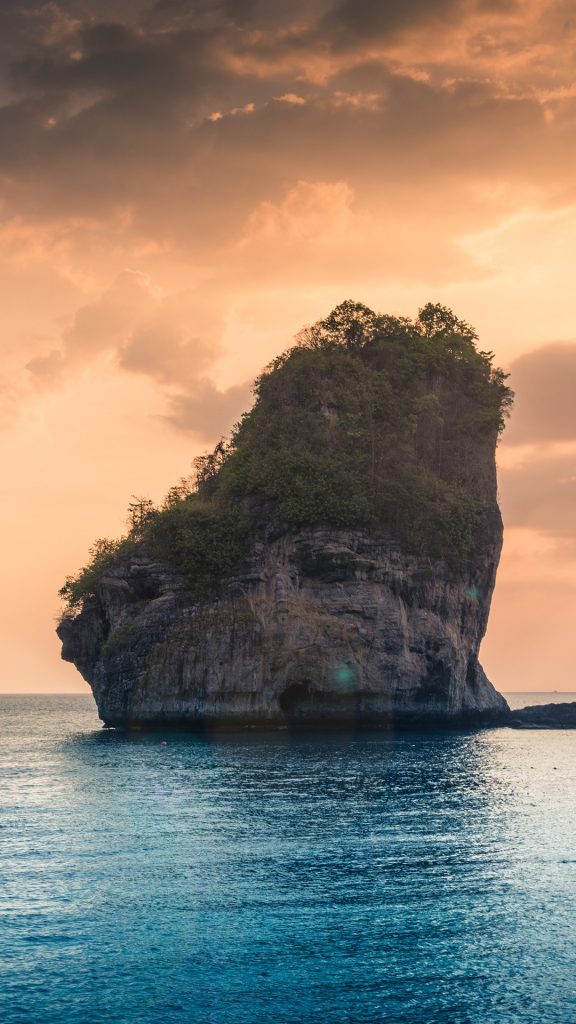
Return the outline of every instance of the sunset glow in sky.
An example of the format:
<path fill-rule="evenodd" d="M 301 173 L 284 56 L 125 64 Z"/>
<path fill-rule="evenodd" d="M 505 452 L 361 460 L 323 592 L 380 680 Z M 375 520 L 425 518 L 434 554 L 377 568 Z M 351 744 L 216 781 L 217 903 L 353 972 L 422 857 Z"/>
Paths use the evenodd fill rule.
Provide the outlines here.
<path fill-rule="evenodd" d="M 272 357 L 290 345 L 295 333 L 348 297 L 387 313 L 413 316 L 426 301 L 443 302 L 478 329 L 481 345 L 510 371 L 517 404 L 497 457 L 506 543 L 481 661 L 498 690 L 576 690 L 576 292 L 573 261 L 576 244 L 576 10 L 573 0 L 328 0 L 324 2 L 141 0 L 3 0 L 0 9 L 0 274 L 2 337 L 0 446 L 3 525 L 0 690 L 88 691 L 73 666 L 62 663 L 54 628 L 63 578 L 84 563 L 93 539 L 122 533 L 131 494 L 160 498 L 200 454 L 225 434 L 250 402 L 250 381 Z"/>

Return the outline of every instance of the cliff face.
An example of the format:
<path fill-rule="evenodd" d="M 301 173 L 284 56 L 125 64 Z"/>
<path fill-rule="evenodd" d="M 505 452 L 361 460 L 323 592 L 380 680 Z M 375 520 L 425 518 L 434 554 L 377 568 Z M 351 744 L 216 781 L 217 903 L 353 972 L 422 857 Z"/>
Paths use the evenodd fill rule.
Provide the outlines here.
<path fill-rule="evenodd" d="M 478 648 L 486 626 L 502 538 L 501 518 L 495 506 L 485 517 L 472 571 L 466 577 L 455 575 L 439 563 L 403 554 L 394 546 L 376 541 L 360 531 L 318 529 L 291 533 L 256 544 L 243 571 L 231 577 L 218 598 L 189 607 L 181 603 L 184 581 L 164 566 L 137 555 L 123 560 L 106 575 L 78 617 L 64 620 L 58 630 L 64 659 L 74 662 L 92 688 L 101 718 L 108 724 L 215 721 L 232 723 L 347 722 L 475 721 L 499 717 L 508 707 L 491 685 L 478 662 Z"/>

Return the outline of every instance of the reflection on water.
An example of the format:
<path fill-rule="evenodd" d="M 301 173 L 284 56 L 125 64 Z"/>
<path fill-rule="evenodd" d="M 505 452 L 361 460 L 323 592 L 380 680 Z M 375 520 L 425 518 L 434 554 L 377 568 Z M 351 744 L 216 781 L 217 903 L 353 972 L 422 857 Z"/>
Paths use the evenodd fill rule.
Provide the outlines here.
<path fill-rule="evenodd" d="M 444 733 L 292 735 L 125 735 L 100 729 L 89 697 L 5 698 L 0 699 L 2 726 L 0 812 L 1 873 L 0 1018 L 5 1024 L 72 1024 L 184 1022 L 194 1024 L 377 1024 L 381 1021 L 426 1024 L 567 1024 L 576 1018 L 574 971 L 574 732 L 498 730 Z"/>

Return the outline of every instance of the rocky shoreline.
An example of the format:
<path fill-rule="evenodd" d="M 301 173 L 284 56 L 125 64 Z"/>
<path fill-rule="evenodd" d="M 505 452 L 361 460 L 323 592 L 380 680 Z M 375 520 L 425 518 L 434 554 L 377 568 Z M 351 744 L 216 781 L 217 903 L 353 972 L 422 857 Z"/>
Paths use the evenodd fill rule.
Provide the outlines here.
<path fill-rule="evenodd" d="M 510 712 L 509 721 L 504 723 L 517 728 L 532 729 L 557 728 L 576 728 L 576 702 L 566 702 L 564 703 L 551 703 L 544 705 L 536 705 L 530 706 Z"/>
<path fill-rule="evenodd" d="M 499 715 L 475 715 L 451 720 L 412 716 L 396 716 L 368 718 L 340 717 L 332 716 L 326 719 L 316 718 L 241 719 L 230 717 L 209 717 L 196 719 L 171 717 L 142 720 L 133 719 L 125 721 L 105 722 L 103 728 L 148 732 L 193 732 L 210 734 L 215 732 L 234 733 L 250 731 L 259 733 L 288 731 L 292 733 L 337 732 L 376 732 L 380 731 L 417 732 L 443 732 L 471 728 L 505 728 L 539 730 L 576 728 L 576 702 L 527 707 Z"/>
<path fill-rule="evenodd" d="M 250 731 L 258 733 L 288 731 L 293 733 L 394 731 L 441 732 L 471 728 L 505 728 L 539 730 L 576 728 L 576 702 L 530 706 L 499 714 L 478 714 L 449 720 L 407 715 L 383 716 L 371 718 L 347 716 L 323 718 L 254 718 L 214 717 L 196 718 L 160 717 L 156 719 L 113 721 L 104 722 L 104 728 L 132 731 L 163 732 L 235 733 Z"/>

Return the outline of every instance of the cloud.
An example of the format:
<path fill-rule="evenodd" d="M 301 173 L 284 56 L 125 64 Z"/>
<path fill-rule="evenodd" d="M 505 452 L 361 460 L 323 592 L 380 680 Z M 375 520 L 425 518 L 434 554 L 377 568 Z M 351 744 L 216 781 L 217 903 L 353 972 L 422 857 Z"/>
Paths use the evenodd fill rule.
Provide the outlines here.
<path fill-rule="evenodd" d="M 405 71 L 360 45 L 347 60 L 332 62 L 322 84 L 303 81 L 298 62 L 302 50 L 320 57 L 341 30 L 352 41 L 409 26 L 446 23 L 447 12 L 503 18 L 502 5 L 410 2 L 382 3 L 334 4 L 327 13 L 311 10 L 308 26 L 298 28 L 295 11 L 277 9 L 272 21 L 261 6 L 234 13 L 230 5 L 208 4 L 202 9 L 211 16 L 184 18 L 186 4 L 156 4 L 154 19 L 139 23 L 119 16 L 116 22 L 67 16 L 67 34 L 44 35 L 14 59 L 13 79 L 19 93 L 0 110 L 0 165 L 7 211 L 30 219 L 96 217 L 126 211 L 125 236 L 179 246 L 189 253 L 208 253 L 235 240 L 262 199 L 274 201 L 296 180 L 325 181 L 342 179 L 368 200 L 395 187 L 400 179 L 413 186 L 412 203 L 424 217 L 428 196 L 439 182 L 507 176 L 540 184 L 544 175 L 568 185 L 564 168 L 576 155 L 576 145 L 556 122 L 547 123 L 538 97 L 507 94 L 493 78 L 454 74 L 439 82 L 427 81 L 423 67 Z M 464 228 L 473 226 L 474 204 L 461 186 L 453 195 Z M 274 59 L 275 51 L 287 48 L 294 60 L 283 66 Z M 266 45 L 269 63 L 264 63 L 258 47 Z M 256 17 L 259 32 L 249 26 Z"/>
<path fill-rule="evenodd" d="M 517 358 L 510 366 L 510 383 L 516 393 L 515 408 L 506 435 L 506 444 L 545 443 L 568 441 L 576 441 L 576 404 L 574 395 L 576 379 L 576 343 L 549 343 Z"/>
<path fill-rule="evenodd" d="M 294 92 L 290 92 L 273 98 L 278 102 L 282 102 L 287 103 L 293 105 L 304 105 L 306 102 L 305 98 Z"/>
<path fill-rule="evenodd" d="M 499 470 L 503 514 L 506 525 L 512 528 L 536 531 L 554 540 L 557 556 L 576 555 L 576 407 L 574 403 L 574 383 L 576 379 L 576 343 L 548 343 L 519 357 L 511 363 L 509 382 L 516 392 L 515 406 L 504 438 L 503 463 Z"/>
<path fill-rule="evenodd" d="M 137 328 L 119 351 L 119 364 L 122 369 L 146 375 L 163 384 L 185 385 L 186 383 L 196 381 L 200 374 L 214 360 L 214 352 L 208 344 L 199 338 L 184 339 L 179 329 L 160 315 Z"/>
<path fill-rule="evenodd" d="M 220 2 L 192 5 L 176 0 L 92 4 L 69 1 L 38 6 L 26 30 L 14 4 L 5 25 L 13 28 L 12 93 L 0 108 L 0 176 L 5 216 L 54 242 L 55 259 L 90 267 L 96 253 L 107 253 L 139 268 L 130 289 L 126 280 L 80 308 L 58 344 L 34 350 L 28 365 L 35 383 L 47 385 L 104 354 L 122 370 L 146 375 L 161 387 L 187 387 L 207 373 L 220 343 L 218 328 L 200 329 L 191 310 L 187 320 L 148 291 L 144 268 L 164 265 L 166 291 L 171 291 L 170 268 L 189 267 L 190 289 L 210 292 L 214 323 L 222 324 L 250 289 L 287 289 L 369 282 L 463 281 L 496 272 L 460 245 L 462 236 L 501 222 L 502 216 L 525 203 L 527 190 L 544 204 L 556 204 L 574 186 L 568 171 L 576 157 L 576 140 L 563 122 L 570 100 L 558 100 L 551 119 L 540 94 L 510 86 L 508 62 L 544 21 L 533 0 L 523 2 L 524 28 L 517 3 L 406 0 L 279 4 Z M 557 91 L 564 80 L 549 56 L 539 54 L 542 74 Z M 460 32 L 462 47 L 447 61 L 439 37 Z M 547 5 L 546 38 L 559 34 L 559 4 Z M 414 33 L 430 40 L 423 56 Z M 486 65 L 489 37 L 494 40 L 491 68 Z M 66 250 L 68 237 L 84 243 Z M 484 45 L 467 46 L 483 33 Z"/>
<path fill-rule="evenodd" d="M 61 347 L 35 357 L 26 365 L 35 383 L 52 385 L 66 373 L 96 358 L 104 352 L 120 347 L 126 336 L 133 328 L 135 323 L 155 306 L 156 301 L 144 276 L 127 270 L 117 278 L 111 287 L 94 301 L 79 308 L 74 315 L 72 322 L 62 335 Z"/>
<path fill-rule="evenodd" d="M 27 367 L 36 388 L 55 388 L 86 366 L 105 355 L 122 371 L 147 377 L 163 389 L 168 412 L 163 419 L 177 430 L 189 432 L 204 440 L 210 440 L 228 430 L 250 402 L 248 385 L 238 385 L 221 392 L 205 375 L 221 352 L 219 338 L 222 325 L 218 311 L 212 309 L 209 293 L 204 304 L 194 291 L 164 295 L 154 288 L 146 276 L 126 270 L 95 300 L 79 308 L 74 315 L 70 326 L 63 332 L 60 346 L 36 356 L 28 362 Z M 189 333 L 190 325 L 195 323 L 202 333 L 196 336 Z"/>
<path fill-rule="evenodd" d="M 514 467 L 499 471 L 503 513 L 506 526 L 535 530 L 555 538 L 561 545 L 576 546 L 576 448 L 572 447 L 568 452 L 543 452 Z"/>
<path fill-rule="evenodd" d="M 209 305 L 204 309 L 194 294 L 164 295 L 152 286 L 150 280 L 140 273 L 125 271 L 95 300 L 80 307 L 63 333 L 60 347 L 51 349 L 31 359 L 27 367 L 35 383 L 41 386 L 54 386 L 67 376 L 105 354 L 113 356 L 122 370 L 147 376 L 161 385 L 184 386 L 197 380 L 220 352 L 215 336 L 219 325 L 218 315 L 211 317 Z M 195 322 L 205 336 L 187 336 L 188 325 Z"/>
<path fill-rule="evenodd" d="M 285 284 L 303 284 L 312 279 L 318 284 L 341 285 L 344 289 L 354 282 L 403 279 L 453 280 L 464 274 L 469 278 L 480 271 L 455 244 L 432 233 L 430 240 L 423 237 L 420 218 L 391 201 L 384 207 L 364 206 L 359 203 L 353 190 L 346 181 L 304 181 L 300 180 L 277 202 L 263 200 L 249 217 L 242 239 L 228 254 L 230 280 L 258 280 L 261 285 L 281 279 Z"/>
<path fill-rule="evenodd" d="M 250 383 L 235 385 L 223 391 L 218 390 L 211 380 L 202 379 L 185 394 L 172 395 L 168 397 L 170 411 L 164 418 L 166 422 L 180 431 L 189 432 L 202 440 L 210 443 L 227 434 L 243 413 L 251 407 L 253 400 Z"/>
<path fill-rule="evenodd" d="M 423 24 L 427 26 L 453 17 L 460 18 L 463 14 L 463 4 L 457 0 L 406 0 L 388 0 L 384 3 L 380 0 L 341 0 L 320 20 L 317 31 L 319 35 L 327 37 L 334 47 L 349 48 L 356 47 L 359 42 L 369 42 L 372 46 L 376 42 L 390 39 L 402 30 Z"/>

